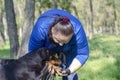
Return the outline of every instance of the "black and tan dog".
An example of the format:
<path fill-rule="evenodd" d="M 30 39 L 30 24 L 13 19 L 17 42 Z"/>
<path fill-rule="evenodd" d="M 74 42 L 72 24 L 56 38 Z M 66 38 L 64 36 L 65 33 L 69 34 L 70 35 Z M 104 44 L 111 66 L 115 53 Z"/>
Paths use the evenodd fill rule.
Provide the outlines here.
<path fill-rule="evenodd" d="M 16 60 L 12 60 L 14 59 L 10 60 L 2 59 L 0 61 L 0 80 L 52 80 L 51 76 L 47 76 L 50 75 L 49 70 L 48 72 L 49 68 L 54 68 L 55 71 L 60 70 L 62 69 L 59 67 L 61 63 L 61 61 L 60 60 L 55 58 L 54 56 L 56 53 L 52 51 L 47 48 L 41 48 L 37 50 L 31 52 Z"/>

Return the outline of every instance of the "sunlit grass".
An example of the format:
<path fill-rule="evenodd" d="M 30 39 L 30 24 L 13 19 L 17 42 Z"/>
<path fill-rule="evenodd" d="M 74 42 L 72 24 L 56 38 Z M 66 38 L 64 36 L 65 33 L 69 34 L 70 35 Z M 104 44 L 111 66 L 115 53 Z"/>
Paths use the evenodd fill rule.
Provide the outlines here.
<path fill-rule="evenodd" d="M 103 36 L 97 36 L 93 38 L 93 39 L 89 41 L 90 51 L 90 56 L 88 60 L 84 66 L 85 67 L 83 67 L 78 71 L 79 75 L 79 79 L 82 80 L 120 80 L 120 73 L 119 75 L 120 69 L 120 53 L 119 55 L 120 49 L 120 36 L 110 36 L 107 35 Z"/>
<path fill-rule="evenodd" d="M 117 70 L 115 65 L 114 64 L 116 63 L 116 59 L 112 57 L 107 57 L 109 58 L 105 57 L 107 58 L 103 57 L 102 59 L 102 57 L 99 59 L 89 60 L 84 67 L 80 70 L 78 71 L 80 72 L 78 72 L 80 76 L 80 80 L 117 80 L 116 77 L 116 70 Z"/>

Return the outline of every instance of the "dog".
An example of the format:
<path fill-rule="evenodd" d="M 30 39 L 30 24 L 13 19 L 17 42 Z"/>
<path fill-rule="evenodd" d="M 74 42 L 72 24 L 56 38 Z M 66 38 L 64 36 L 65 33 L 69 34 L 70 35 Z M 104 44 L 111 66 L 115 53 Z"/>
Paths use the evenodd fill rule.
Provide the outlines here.
<path fill-rule="evenodd" d="M 60 70 L 59 71 L 62 69 L 59 67 L 61 65 L 61 61 L 58 59 L 56 59 L 54 55 L 57 53 L 55 52 L 50 50 L 50 49 L 44 47 L 42 48 L 41 48 L 37 50 L 32 51 L 23 56 L 18 59 L 11 59 L 13 60 L 8 59 L 4 59 L 0 60 L 0 80 L 53 80 L 52 76 L 51 78 L 51 72 L 50 74 L 49 69 L 54 69 L 54 71 Z"/>

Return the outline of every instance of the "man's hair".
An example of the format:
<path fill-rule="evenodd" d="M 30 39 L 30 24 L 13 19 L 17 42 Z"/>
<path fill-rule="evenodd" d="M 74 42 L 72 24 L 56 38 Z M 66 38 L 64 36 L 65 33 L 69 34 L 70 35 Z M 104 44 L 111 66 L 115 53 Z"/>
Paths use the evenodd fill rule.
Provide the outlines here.
<path fill-rule="evenodd" d="M 58 32 L 59 32 L 63 35 L 68 36 L 74 33 L 74 31 L 73 26 L 68 18 L 64 16 L 60 17 L 56 17 L 54 21 L 50 26 L 48 33 L 48 39 L 50 43 L 53 47 L 56 47 L 56 43 L 54 41 L 52 37 L 52 32 L 51 31 L 54 26 L 55 31 Z"/>

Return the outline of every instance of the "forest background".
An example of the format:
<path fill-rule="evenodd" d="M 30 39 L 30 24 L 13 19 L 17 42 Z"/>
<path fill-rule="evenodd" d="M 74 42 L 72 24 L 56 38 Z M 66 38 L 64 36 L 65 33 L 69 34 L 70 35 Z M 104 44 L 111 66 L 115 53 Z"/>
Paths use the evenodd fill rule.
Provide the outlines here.
<path fill-rule="evenodd" d="M 18 58 L 23 55 L 27 53 L 29 36 L 30 36 L 33 27 L 40 14 L 47 10 L 56 8 L 65 10 L 69 12 L 79 19 L 82 24 L 87 36 L 89 44 L 90 50 L 90 56 L 83 68 L 78 71 L 80 78 L 80 80 L 120 80 L 120 73 L 119 75 L 120 69 L 120 53 L 119 55 L 120 49 L 120 0 L 0 0 L 0 57 L 3 58 Z"/>

